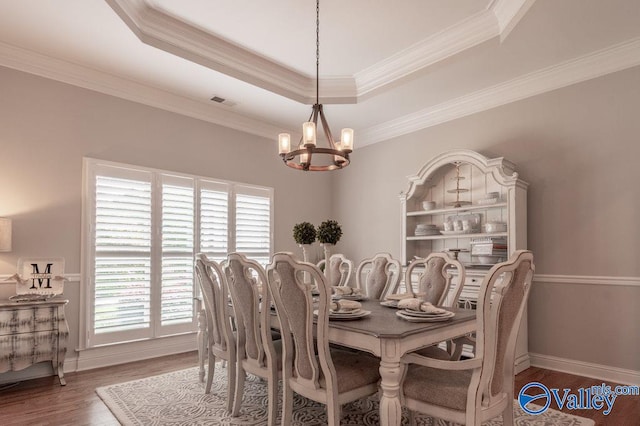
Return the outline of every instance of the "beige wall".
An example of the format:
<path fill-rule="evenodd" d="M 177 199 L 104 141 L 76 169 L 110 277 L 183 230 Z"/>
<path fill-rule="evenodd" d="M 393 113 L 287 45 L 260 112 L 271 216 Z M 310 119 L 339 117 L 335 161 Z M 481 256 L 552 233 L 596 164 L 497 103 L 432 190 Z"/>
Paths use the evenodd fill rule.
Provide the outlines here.
<path fill-rule="evenodd" d="M 490 157 L 503 156 L 515 163 L 523 179 L 529 182 L 529 247 L 535 252 L 538 275 L 576 277 L 576 283 L 535 282 L 529 306 L 529 351 L 567 359 L 640 371 L 640 286 L 639 246 L 640 170 L 636 164 L 640 153 L 640 68 L 635 68 L 531 98 L 382 143 L 355 150 L 351 167 L 333 174 L 303 174 L 283 167 L 278 159 L 274 142 L 189 118 L 0 67 L 0 216 L 14 219 L 13 253 L 0 253 L 0 275 L 11 275 L 20 256 L 64 256 L 68 273 L 80 273 L 81 159 L 85 156 L 275 187 L 275 249 L 298 251 L 291 238 L 291 226 L 304 219 L 317 224 L 332 216 L 342 223 L 344 235 L 337 249 L 357 261 L 381 250 L 400 256 L 400 205 L 397 193 L 407 188 L 406 176 L 414 173 L 435 154 L 454 148 L 474 149 Z M 72 349 L 77 346 L 80 283 L 67 285 Z M 635 277 L 630 285 L 584 285 L 578 277 Z M 12 293 L 12 286 L 0 284 L 0 296 Z M 300 201 L 300 194 L 312 195 Z"/>
<path fill-rule="evenodd" d="M 66 273 L 77 275 L 80 271 L 82 179 L 82 160 L 84 156 L 266 186 L 275 187 L 275 250 L 298 251 L 291 235 L 294 224 L 302 220 L 318 223 L 330 216 L 329 176 L 325 174 L 303 174 L 283 166 L 277 155 L 276 142 L 135 103 L 0 67 L 0 216 L 13 218 L 13 252 L 0 254 L 0 276 L 14 274 L 19 257 L 60 256 L 66 258 Z M 72 300 L 67 310 L 71 332 L 70 348 L 74 349 L 78 343 L 79 283 L 68 283 L 64 295 Z M 0 297 L 14 294 L 14 285 L 0 283 Z"/>
<path fill-rule="evenodd" d="M 521 177 L 530 184 L 528 195 L 528 243 L 536 258 L 536 274 L 579 276 L 636 277 L 633 286 L 598 286 L 575 283 L 535 283 L 529 305 L 529 340 L 531 352 L 640 371 L 640 238 L 640 166 L 640 66 L 632 69 L 554 91 L 358 150 L 353 154 L 352 165 L 341 175 L 334 200 L 336 215 L 346 230 L 342 250 L 356 261 L 380 251 L 388 251 L 400 258 L 401 207 L 397 193 L 407 189 L 406 176 L 415 174 L 433 155 L 451 149 L 463 148 L 475 150 L 489 157 L 502 156 L 514 162 Z"/>

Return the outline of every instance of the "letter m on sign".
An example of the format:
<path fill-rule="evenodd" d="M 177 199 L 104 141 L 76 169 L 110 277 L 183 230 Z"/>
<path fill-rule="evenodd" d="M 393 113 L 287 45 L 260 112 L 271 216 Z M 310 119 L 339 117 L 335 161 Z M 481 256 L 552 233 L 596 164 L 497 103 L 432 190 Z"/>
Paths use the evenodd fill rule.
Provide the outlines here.
<path fill-rule="evenodd" d="M 39 267 L 37 263 L 31 263 L 32 269 L 33 267 L 32 274 L 32 284 L 31 289 L 42 288 L 45 280 L 47 284 L 43 287 L 50 289 L 51 287 L 51 271 L 52 263 L 47 263 L 44 271 L 40 272 Z M 38 281 L 38 287 L 36 287 L 36 281 Z"/>

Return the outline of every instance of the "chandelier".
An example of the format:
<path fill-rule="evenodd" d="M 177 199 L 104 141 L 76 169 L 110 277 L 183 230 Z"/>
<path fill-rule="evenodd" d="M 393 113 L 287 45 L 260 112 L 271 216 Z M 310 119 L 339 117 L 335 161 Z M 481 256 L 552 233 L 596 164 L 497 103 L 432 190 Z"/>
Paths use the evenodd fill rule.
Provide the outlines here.
<path fill-rule="evenodd" d="M 316 0 L 316 101 L 312 108 L 309 120 L 303 124 L 302 136 L 299 145 L 292 150 L 291 143 L 291 135 L 287 133 L 279 133 L 279 154 L 286 165 L 292 168 L 305 171 L 326 171 L 340 169 L 350 165 L 349 155 L 353 149 L 353 129 L 346 128 L 341 130 L 341 140 L 335 143 L 323 111 L 323 105 L 319 103 L 319 0 Z M 317 142 L 318 119 L 319 118 L 328 144 L 328 148 L 317 147 Z"/>

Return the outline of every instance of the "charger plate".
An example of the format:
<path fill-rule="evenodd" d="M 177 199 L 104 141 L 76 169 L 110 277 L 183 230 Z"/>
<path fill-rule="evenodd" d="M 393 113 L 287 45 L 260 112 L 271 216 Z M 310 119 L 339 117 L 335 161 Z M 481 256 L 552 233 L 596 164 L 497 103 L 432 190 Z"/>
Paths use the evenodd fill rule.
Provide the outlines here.
<path fill-rule="evenodd" d="M 407 315 L 405 311 L 397 311 L 396 314 L 399 317 L 407 321 L 412 322 L 441 322 L 450 320 L 456 314 L 450 313 L 453 315 L 442 316 L 438 316 L 424 317 Z"/>

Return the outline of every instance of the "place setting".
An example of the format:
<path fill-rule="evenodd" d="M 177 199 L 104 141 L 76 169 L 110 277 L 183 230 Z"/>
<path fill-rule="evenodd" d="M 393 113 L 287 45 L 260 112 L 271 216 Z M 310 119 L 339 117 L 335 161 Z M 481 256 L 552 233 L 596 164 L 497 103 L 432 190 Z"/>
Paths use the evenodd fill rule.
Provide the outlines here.
<path fill-rule="evenodd" d="M 361 289 L 347 286 L 332 286 L 332 300 L 345 300 L 358 301 L 358 302 L 366 300 L 366 296 Z"/>
<path fill-rule="evenodd" d="M 425 302 L 417 298 L 404 298 L 398 302 L 398 310 L 396 313 L 397 316 L 409 322 L 438 322 L 447 321 L 454 317 L 455 313 L 435 306 L 429 302 Z"/>
<path fill-rule="evenodd" d="M 398 305 L 401 300 L 412 298 L 415 298 L 415 295 L 408 293 L 400 293 L 396 294 L 390 294 L 385 296 L 384 300 L 380 302 L 380 305 L 386 307 L 399 309 Z"/>
<path fill-rule="evenodd" d="M 353 320 L 365 317 L 371 314 L 371 311 L 363 310 L 360 302 L 352 300 L 335 300 L 329 303 L 329 320 Z M 318 316 L 318 311 L 314 310 L 314 315 Z"/>

